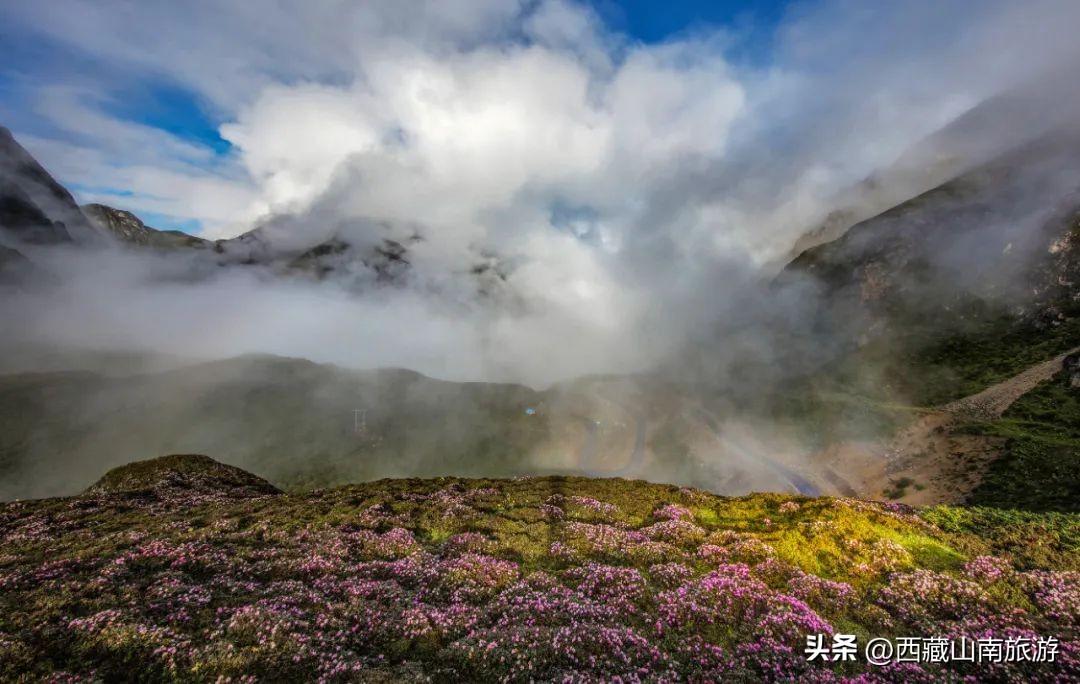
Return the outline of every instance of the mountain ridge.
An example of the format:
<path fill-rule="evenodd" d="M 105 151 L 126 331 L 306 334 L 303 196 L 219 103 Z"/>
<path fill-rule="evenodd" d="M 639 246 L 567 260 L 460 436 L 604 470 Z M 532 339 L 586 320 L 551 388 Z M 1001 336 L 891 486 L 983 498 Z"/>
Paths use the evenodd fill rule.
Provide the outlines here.
<path fill-rule="evenodd" d="M 38 244 L 53 244 L 70 242 L 93 243 L 100 241 L 101 235 L 86 219 L 69 191 L 61 185 L 17 142 L 9 129 L 0 125 L 0 227 L 14 234 L 18 240 Z"/>

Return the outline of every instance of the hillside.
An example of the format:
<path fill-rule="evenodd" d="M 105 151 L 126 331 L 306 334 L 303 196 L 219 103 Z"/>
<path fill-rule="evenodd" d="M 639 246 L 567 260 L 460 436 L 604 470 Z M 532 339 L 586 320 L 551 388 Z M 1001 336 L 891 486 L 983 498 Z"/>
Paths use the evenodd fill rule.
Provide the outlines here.
<path fill-rule="evenodd" d="M 228 462 L 267 474 L 273 481 L 289 487 L 322 486 L 395 475 L 495 472 L 512 476 L 527 467 L 526 450 L 547 436 L 547 415 L 527 416 L 524 409 L 541 401 L 535 392 L 519 386 L 441 382 L 403 370 L 353 371 L 306 361 L 265 356 L 254 356 L 186 366 L 173 370 L 115 376 L 83 372 L 25 373 L 0 377 L 0 466 L 4 482 L 0 490 L 5 498 L 73 493 L 98 469 L 123 465 L 147 453 L 218 453 Z"/>
<path fill-rule="evenodd" d="M 770 407 L 778 419 L 796 422 L 820 449 L 810 460 L 845 474 L 856 492 L 914 503 L 969 501 L 1037 510 L 1076 510 L 1077 490 L 1071 474 L 1080 463 L 1080 454 L 1070 436 L 1080 420 L 1069 407 L 1078 390 L 1064 379 L 1037 384 L 1062 371 L 1062 355 L 1080 346 L 1080 253 L 1076 248 L 1080 227 L 1080 137 L 1068 127 L 1008 150 L 934 188 L 854 226 L 838 238 L 801 253 L 777 279 L 776 287 L 813 287 L 823 305 L 813 313 L 815 330 L 828 331 L 840 350 L 824 364 L 794 380 Z M 1039 406 L 1038 421 L 1013 417 L 1030 414 L 1030 406 Z M 871 429 L 853 433 L 851 424 L 868 424 Z"/>
<path fill-rule="evenodd" d="M 857 500 L 766 495 L 726 499 L 702 491 L 636 481 L 570 478 L 392 480 L 286 495 L 220 479 L 218 465 L 197 457 L 172 457 L 122 468 L 80 497 L 5 504 L 0 510 L 4 554 L 0 558 L 0 677 L 128 680 L 135 662 L 142 680 L 210 681 L 233 677 L 337 681 L 709 680 L 930 681 L 967 676 L 986 681 L 1065 681 L 1079 678 L 1080 522 L 1077 516 L 1004 513 L 981 509 L 912 509 Z M 902 664 L 870 668 L 861 655 L 866 639 L 931 634 L 948 638 L 1010 637 L 1034 645 L 1044 636 L 1061 640 L 1054 662 Z M 807 634 L 855 633 L 861 654 L 856 662 L 807 662 Z"/>
<path fill-rule="evenodd" d="M 803 252 L 780 276 L 781 285 L 809 277 L 824 301 L 818 325 L 834 329 L 849 341 L 850 353 L 835 362 L 825 373 L 858 391 L 890 394 L 921 406 L 943 403 L 975 392 L 1080 343 L 1076 301 L 1080 281 L 1080 253 L 1076 248 L 1080 225 L 1080 181 L 1071 170 L 1080 165 L 1080 136 L 1065 132 L 1017 148 L 854 227 L 838 239 Z"/>
<path fill-rule="evenodd" d="M 540 391 L 519 385 L 439 381 L 410 371 L 391 369 L 359 371 L 283 357 L 254 355 L 201 364 L 175 361 L 172 370 L 138 370 L 139 357 L 95 363 L 103 368 L 131 368 L 127 373 L 54 371 L 0 375 L 0 498 L 23 498 L 74 493 L 98 470 L 128 463 L 150 453 L 213 453 L 229 463 L 260 472 L 282 488 L 322 487 L 385 477 L 456 475 L 509 477 L 533 472 L 663 478 L 727 493 L 758 491 L 836 492 L 819 474 L 801 470 L 796 445 L 762 441 L 749 426 L 730 422 L 727 416 L 709 413 L 695 396 L 650 378 L 584 378 Z"/>
<path fill-rule="evenodd" d="M 1062 372 L 1042 382 L 1032 391 L 1022 397 L 1005 412 L 999 422 L 972 422 L 964 427 L 971 433 L 988 435 L 1004 440 L 1003 454 L 990 464 L 987 475 L 971 497 L 973 503 L 1004 508 L 1023 508 L 1031 510 L 1055 510 L 1080 511 L 1080 394 L 1068 373 Z"/>
<path fill-rule="evenodd" d="M 1071 74 L 1056 74 L 1052 78 L 1026 83 L 981 102 L 938 130 L 912 145 L 896 160 L 833 198 L 834 209 L 816 226 L 798 238 L 788 257 L 788 262 L 817 246 L 840 239 L 852 226 L 874 217 L 944 184 L 1014 150 L 1030 144 L 1071 124 L 1072 113 L 1080 103 L 1080 96 L 1071 89 Z"/>
<path fill-rule="evenodd" d="M 837 438 L 808 459 L 812 464 L 845 474 L 847 483 L 860 495 L 918 505 L 938 503 L 978 503 L 1008 508 L 1078 512 L 1080 496 L 1075 473 L 1080 465 L 1080 452 L 1074 438 L 1080 423 L 1075 403 L 1080 398 L 1065 367 L 1076 355 L 1076 351 L 1050 359 L 979 392 L 938 407 L 920 408 L 897 406 L 878 408 L 897 417 L 897 429 L 876 439 Z M 1017 415 L 1033 419 L 1017 420 Z"/>

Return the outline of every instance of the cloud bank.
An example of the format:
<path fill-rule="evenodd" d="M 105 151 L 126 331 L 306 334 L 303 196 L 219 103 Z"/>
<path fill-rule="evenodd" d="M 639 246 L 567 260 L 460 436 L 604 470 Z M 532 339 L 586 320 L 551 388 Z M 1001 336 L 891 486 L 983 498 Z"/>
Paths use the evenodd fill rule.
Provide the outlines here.
<path fill-rule="evenodd" d="M 421 237 L 411 248 L 409 286 L 358 298 L 338 284 L 296 288 L 245 273 L 194 286 L 133 287 L 159 268 L 142 262 L 110 270 L 127 278 L 85 275 L 65 305 L 27 303 L 42 338 L 75 328 L 100 332 L 100 346 L 125 344 L 212 356 L 265 350 L 352 365 L 401 365 L 452 378 L 514 380 L 540 384 L 582 373 L 643 371 L 697 335 L 750 305 L 757 269 L 786 254 L 797 237 L 823 219 L 847 189 L 893 163 L 921 140 L 988 98 L 1080 63 L 1074 32 L 1080 13 L 1073 2 L 896 3 L 893 7 L 834 1 L 793 4 L 755 61 L 739 60 L 745 37 L 732 27 L 699 29 L 648 45 L 613 31 L 590 6 L 559 0 L 528 2 L 460 0 L 421 3 L 163 4 L 67 1 L 37 7 L 28 2 L 2 10 L 9 28 L 93 60 L 99 72 L 23 82 L 28 99 L 15 134 L 62 180 L 78 183 L 82 199 L 201 222 L 205 237 L 228 238 L 256 227 L 280 249 L 300 251 L 337 235 L 359 245 Z M 232 148 L 226 152 L 114 113 L 121 86 L 156 80 L 194 94 Z M 485 257 L 505 265 L 505 293 L 496 303 L 478 296 L 470 271 Z M 128 313 L 109 313 L 120 296 Z"/>

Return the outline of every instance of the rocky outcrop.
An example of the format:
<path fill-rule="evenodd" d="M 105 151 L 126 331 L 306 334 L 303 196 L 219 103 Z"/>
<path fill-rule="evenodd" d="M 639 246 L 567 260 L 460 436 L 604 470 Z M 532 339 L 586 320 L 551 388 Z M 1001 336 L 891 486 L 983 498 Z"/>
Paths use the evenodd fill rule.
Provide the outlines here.
<path fill-rule="evenodd" d="M 377 245 L 366 250 L 360 250 L 340 238 L 333 238 L 310 249 L 289 262 L 288 270 L 311 274 L 319 278 L 335 274 L 348 273 L 360 268 L 370 271 L 378 283 L 397 283 L 406 276 L 410 266 L 408 247 L 396 240 L 384 239 Z"/>
<path fill-rule="evenodd" d="M 163 231 L 147 226 L 134 213 L 100 204 L 82 205 L 82 210 L 95 226 L 111 235 L 120 242 L 130 245 L 162 249 L 180 249 L 185 248 L 206 249 L 212 246 L 211 242 L 177 230 Z"/>

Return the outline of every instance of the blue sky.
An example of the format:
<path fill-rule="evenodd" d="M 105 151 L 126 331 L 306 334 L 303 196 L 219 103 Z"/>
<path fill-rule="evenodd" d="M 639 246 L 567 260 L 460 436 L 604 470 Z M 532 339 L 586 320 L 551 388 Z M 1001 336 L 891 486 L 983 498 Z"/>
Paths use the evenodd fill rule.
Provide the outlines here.
<path fill-rule="evenodd" d="M 769 41 L 769 31 L 776 26 L 790 2 L 782 0 L 681 0 L 662 2 L 648 0 L 594 0 L 593 6 L 614 28 L 645 42 L 661 41 L 683 32 L 718 26 L 731 26 L 743 31 L 750 30 L 752 44 L 747 48 L 759 57 Z"/>
<path fill-rule="evenodd" d="M 75 42 L 16 22 L 0 21 L 2 56 L 0 63 L 0 122 L 25 135 L 39 136 L 55 142 L 92 145 L 96 142 L 39 114 L 36 91 L 45 83 L 77 88 L 95 94 L 94 107 L 106 117 L 159 130 L 211 152 L 219 161 L 229 159 L 231 145 L 219 134 L 219 126 L 234 116 L 186 84 L 159 69 L 151 70 L 116 59 L 106 50 L 89 50 Z M 728 59 L 760 62 L 767 59 L 772 33 L 788 3 L 780 0 L 725 0 L 721 1 L 677 0 L 663 3 L 646 0 L 591 0 L 590 5 L 608 28 L 643 43 L 658 43 L 719 28 L 728 29 L 740 39 L 730 45 Z M 59 169 L 57 173 L 83 201 L 132 197 L 131 189 L 109 186 L 83 178 L 75 178 Z M 141 213 L 160 227 L 199 231 L 199 219 L 143 209 Z M 6 11 L 0 7 L 1 21 Z"/>
<path fill-rule="evenodd" d="M 1069 0 L 1032 0 L 1021 8 L 1007 0 L 911 0 L 899 4 L 851 0 L 681 0 L 532 0 L 439 0 L 390 1 L 134 3 L 123 0 L 51 0 L 47 3 L 0 3 L 0 122 L 82 199 L 131 209 L 157 227 L 196 230 L 209 237 L 231 237 L 273 218 L 306 212 L 330 197 L 349 170 L 344 217 L 389 223 L 454 218 L 457 229 L 500 235 L 506 224 L 543 217 L 569 225 L 558 208 L 573 208 L 572 223 L 604 245 L 617 245 L 619 233 L 658 223 L 736 242 L 763 255 L 782 244 L 769 231 L 794 231 L 826 210 L 831 196 L 895 160 L 909 146 L 995 91 L 1073 58 L 1076 42 L 1069 28 L 1077 5 Z"/>
<path fill-rule="evenodd" d="M 230 146 L 217 132 L 221 121 L 196 94 L 155 74 L 126 73 L 116 65 L 58 41 L 0 24 L 0 42 L 4 59 L 0 69 L 0 111 L 6 118 L 3 123 L 11 126 L 11 119 L 29 122 L 33 117 L 24 107 L 27 86 L 35 82 L 59 80 L 97 84 L 108 82 L 115 98 L 105 106 L 113 115 L 153 126 L 223 152 Z M 610 28 L 646 43 L 658 43 L 679 35 L 721 27 L 739 31 L 742 40 L 732 48 L 733 56 L 756 62 L 767 59 L 772 34 L 790 0 L 669 0 L 663 3 L 652 0 L 591 0 L 590 4 Z"/>

